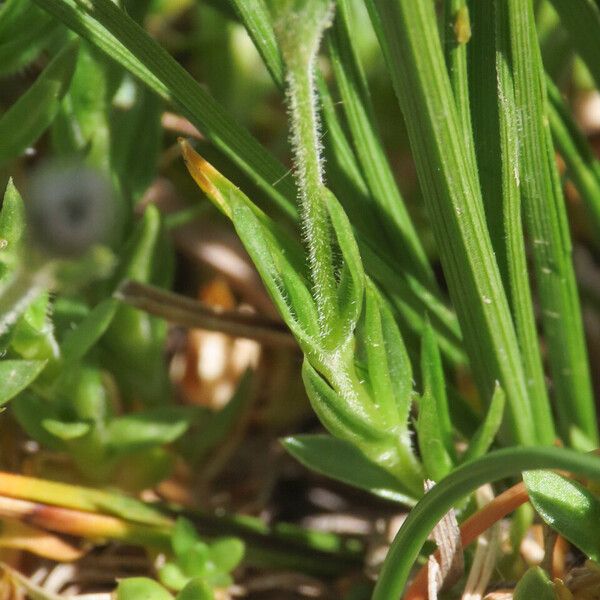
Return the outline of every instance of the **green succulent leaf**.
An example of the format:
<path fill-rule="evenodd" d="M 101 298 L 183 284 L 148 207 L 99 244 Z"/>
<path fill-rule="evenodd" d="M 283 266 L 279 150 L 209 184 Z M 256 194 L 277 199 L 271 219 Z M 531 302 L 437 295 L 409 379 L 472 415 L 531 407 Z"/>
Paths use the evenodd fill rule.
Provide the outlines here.
<path fill-rule="evenodd" d="M 82 437 L 90 431 L 91 426 L 89 423 L 79 422 L 66 422 L 53 419 L 44 419 L 42 422 L 42 426 L 52 435 L 63 441 L 68 441 L 77 439 Z"/>
<path fill-rule="evenodd" d="M 244 544 L 239 538 L 220 538 L 210 544 L 209 552 L 211 560 L 214 564 L 217 570 L 222 573 L 229 573 L 235 569 L 244 558 L 245 548 Z"/>
<path fill-rule="evenodd" d="M 163 407 L 165 408 L 150 409 L 143 412 L 124 415 L 113 419 L 107 427 L 107 433 L 108 447 L 117 453 L 129 452 L 145 449 L 157 445 L 170 444 L 185 433 L 190 423 L 190 417 L 188 413 L 175 407 Z"/>
<path fill-rule="evenodd" d="M 172 562 L 168 562 L 159 569 L 158 575 L 161 582 L 163 584 L 170 589 L 177 590 L 183 589 L 190 579 L 189 575 L 185 573 L 181 567 L 177 564 Z"/>
<path fill-rule="evenodd" d="M 524 480 L 527 487 L 531 503 L 545 522 L 595 561 L 600 560 L 600 539 L 598 535 L 598 524 L 600 520 L 600 501 L 588 490 L 584 486 L 577 482 L 555 473 L 543 471 L 533 471 L 524 474 Z"/>
<path fill-rule="evenodd" d="M 200 578 L 194 578 L 182 589 L 176 597 L 176 600 L 214 600 L 214 593 L 210 586 Z"/>
<path fill-rule="evenodd" d="M 531 567 L 519 581 L 514 591 L 513 600 L 530 600 L 534 598 L 538 600 L 555 600 L 556 596 L 554 592 L 554 587 L 548 577 L 540 567 Z"/>
<path fill-rule="evenodd" d="M 116 600 L 173 600 L 173 596 L 157 582 L 149 578 L 143 577 L 137 577 L 120 580 L 116 592 Z"/>

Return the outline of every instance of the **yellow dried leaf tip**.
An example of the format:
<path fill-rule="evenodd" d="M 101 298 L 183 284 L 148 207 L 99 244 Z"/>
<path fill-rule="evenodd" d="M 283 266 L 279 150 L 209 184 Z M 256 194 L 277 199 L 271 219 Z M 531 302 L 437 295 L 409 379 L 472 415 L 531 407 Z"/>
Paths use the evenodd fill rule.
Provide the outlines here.
<path fill-rule="evenodd" d="M 219 180 L 224 180 L 222 175 L 207 161 L 195 151 L 189 142 L 183 138 L 179 138 L 178 142 L 180 146 L 183 158 L 190 174 L 196 183 L 206 195 L 227 217 L 231 218 L 231 210 L 218 187 Z"/>

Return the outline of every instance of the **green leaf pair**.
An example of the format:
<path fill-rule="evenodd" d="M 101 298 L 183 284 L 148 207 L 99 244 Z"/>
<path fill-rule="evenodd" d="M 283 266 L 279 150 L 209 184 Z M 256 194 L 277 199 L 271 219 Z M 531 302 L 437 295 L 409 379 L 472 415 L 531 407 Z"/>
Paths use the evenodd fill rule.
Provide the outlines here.
<path fill-rule="evenodd" d="M 195 529 L 191 523 L 183 518 L 178 518 L 172 536 L 173 560 L 166 563 L 159 571 L 159 577 L 162 583 L 171 589 L 184 591 L 191 580 L 199 580 L 213 588 L 218 587 L 222 588 L 230 586 L 232 582 L 229 574 L 239 563 L 242 559 L 244 554 L 244 545 L 238 538 L 220 538 L 209 544 L 201 541 Z"/>

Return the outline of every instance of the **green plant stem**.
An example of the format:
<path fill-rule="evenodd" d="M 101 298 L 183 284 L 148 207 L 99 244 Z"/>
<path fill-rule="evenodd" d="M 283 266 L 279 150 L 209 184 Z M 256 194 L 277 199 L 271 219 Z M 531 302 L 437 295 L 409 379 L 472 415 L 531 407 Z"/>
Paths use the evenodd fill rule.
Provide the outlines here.
<path fill-rule="evenodd" d="M 326 335 L 328 326 L 335 318 L 335 282 L 332 269 L 333 259 L 331 248 L 332 237 L 327 213 L 322 197 L 324 189 L 321 162 L 321 150 L 314 82 L 313 65 L 293 65 L 288 64 L 287 76 L 293 144 L 295 150 L 297 178 L 300 192 L 302 228 L 308 251 L 308 257 L 314 288 L 314 293 L 320 320 L 321 332 Z"/>
<path fill-rule="evenodd" d="M 388 600 L 401 597 L 413 564 L 417 558 L 432 529 L 457 502 L 484 484 L 515 475 L 523 471 L 541 469 L 560 469 L 600 481 L 600 458 L 593 456 L 580 454 L 570 450 L 554 448 L 512 448 L 497 451 L 459 467 L 427 493 L 411 511 L 394 540 L 386 558 L 373 595 L 373 600 Z"/>
<path fill-rule="evenodd" d="M 508 0 L 508 21 L 517 113 L 516 117 L 520 130 L 520 178 L 527 226 L 532 239 L 534 262 L 544 329 L 557 400 L 556 405 L 561 432 L 568 442 L 572 443 L 571 427 L 575 426 L 588 437 L 594 447 L 598 441 L 595 406 L 592 391 L 577 289 L 571 257 L 571 243 L 561 186 L 555 162 L 549 127 L 545 115 L 546 97 L 544 77 L 536 31 L 532 0 Z"/>
<path fill-rule="evenodd" d="M 287 94 L 292 144 L 295 161 L 295 174 L 299 192 L 302 231 L 307 248 L 309 265 L 322 336 L 327 338 L 331 322 L 335 322 L 337 313 L 336 284 L 333 270 L 332 233 L 324 197 L 325 192 L 319 117 L 315 73 L 315 62 L 324 30 L 330 22 L 332 6 L 320 1 L 313 6 L 308 5 L 297 11 L 291 6 L 281 9 L 282 13 L 276 23 L 276 30 L 286 71 Z"/>
<path fill-rule="evenodd" d="M 433 3 L 410 0 L 368 0 L 367 4 L 390 70 L 394 87 L 404 114 L 419 175 L 453 303 L 456 308 L 474 375 L 483 398 L 489 403 L 498 380 L 507 394 L 510 429 L 514 440 L 523 444 L 535 443 L 536 436 L 517 339 L 485 220 L 478 178 L 465 143 L 440 43 Z"/>

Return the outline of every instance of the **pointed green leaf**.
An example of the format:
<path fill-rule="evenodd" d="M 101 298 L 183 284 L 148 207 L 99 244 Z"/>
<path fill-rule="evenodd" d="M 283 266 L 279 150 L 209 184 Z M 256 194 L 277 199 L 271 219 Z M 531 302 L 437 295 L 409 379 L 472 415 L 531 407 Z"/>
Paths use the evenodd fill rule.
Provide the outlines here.
<path fill-rule="evenodd" d="M 403 269 L 414 274 L 423 283 L 432 287 L 433 275 L 425 253 L 400 193 L 375 124 L 374 113 L 369 92 L 356 49 L 353 44 L 350 28 L 357 23 L 352 23 L 350 2 L 344 0 L 338 2 L 336 19 L 329 38 L 330 44 L 331 61 L 342 100 L 341 104 L 347 117 L 355 149 L 360 160 L 361 170 L 374 200 L 379 207 L 378 222 L 383 234 L 381 237 L 394 248 L 394 258 L 399 262 Z"/>
<path fill-rule="evenodd" d="M 415 505 L 415 500 L 410 491 L 404 489 L 400 482 L 388 472 L 369 459 L 358 449 L 349 442 L 326 435 L 299 435 L 283 439 L 282 443 L 288 452 L 306 467 L 330 478 L 367 491 L 381 497 L 409 506 Z"/>
<path fill-rule="evenodd" d="M 0 211 L 0 257 L 2 261 L 14 259 L 20 242 L 26 227 L 26 219 L 24 203 L 21 196 L 16 188 L 12 179 L 10 179 L 5 192 L 1 210 Z"/>
<path fill-rule="evenodd" d="M 421 368 L 424 390 L 429 390 L 436 406 L 436 411 L 439 428 L 439 435 L 443 442 L 446 451 L 450 457 L 455 458 L 455 451 L 453 437 L 453 428 L 450 417 L 444 370 L 440 353 L 435 334 L 428 319 L 425 326 L 422 338 L 421 359 Z"/>
<path fill-rule="evenodd" d="M 274 32 L 270 13 L 264 0 L 229 0 L 233 6 L 247 30 L 271 75 L 274 81 L 279 87 L 283 87 L 284 77 L 284 68 Z"/>
<path fill-rule="evenodd" d="M 489 449 L 493 442 L 495 437 L 499 430 L 503 419 L 505 404 L 505 395 L 501 387 L 497 386 L 488 409 L 484 420 L 473 436 L 467 449 L 461 459 L 462 463 L 484 455 Z"/>
<path fill-rule="evenodd" d="M 323 195 L 333 230 L 342 258 L 342 272 L 340 276 L 340 283 L 338 289 L 338 317 L 341 326 L 339 333 L 341 344 L 345 337 L 352 334 L 362 311 L 365 281 L 365 276 L 360 254 L 351 225 L 346 214 L 335 196 L 326 188 Z"/>
<path fill-rule="evenodd" d="M 374 401 L 386 415 L 390 424 L 405 430 L 412 397 L 412 371 L 410 361 L 398 327 L 386 303 L 370 280 L 367 280 L 365 300 L 364 322 L 358 333 L 360 342 L 365 346 L 368 375 L 368 384 L 371 388 Z"/>
<path fill-rule="evenodd" d="M 61 347 L 62 356 L 65 361 L 73 361 L 80 360 L 102 336 L 109 326 L 116 311 L 118 306 L 118 302 L 110 297 L 100 303 L 78 324 L 76 328 L 68 332 L 63 339 Z"/>
<path fill-rule="evenodd" d="M 419 413 L 416 427 L 421 458 L 428 478 L 436 482 L 440 481 L 452 470 L 453 464 L 451 457 L 445 447 L 437 412 L 437 404 L 430 389 L 426 389 L 420 400 L 419 407 Z"/>

